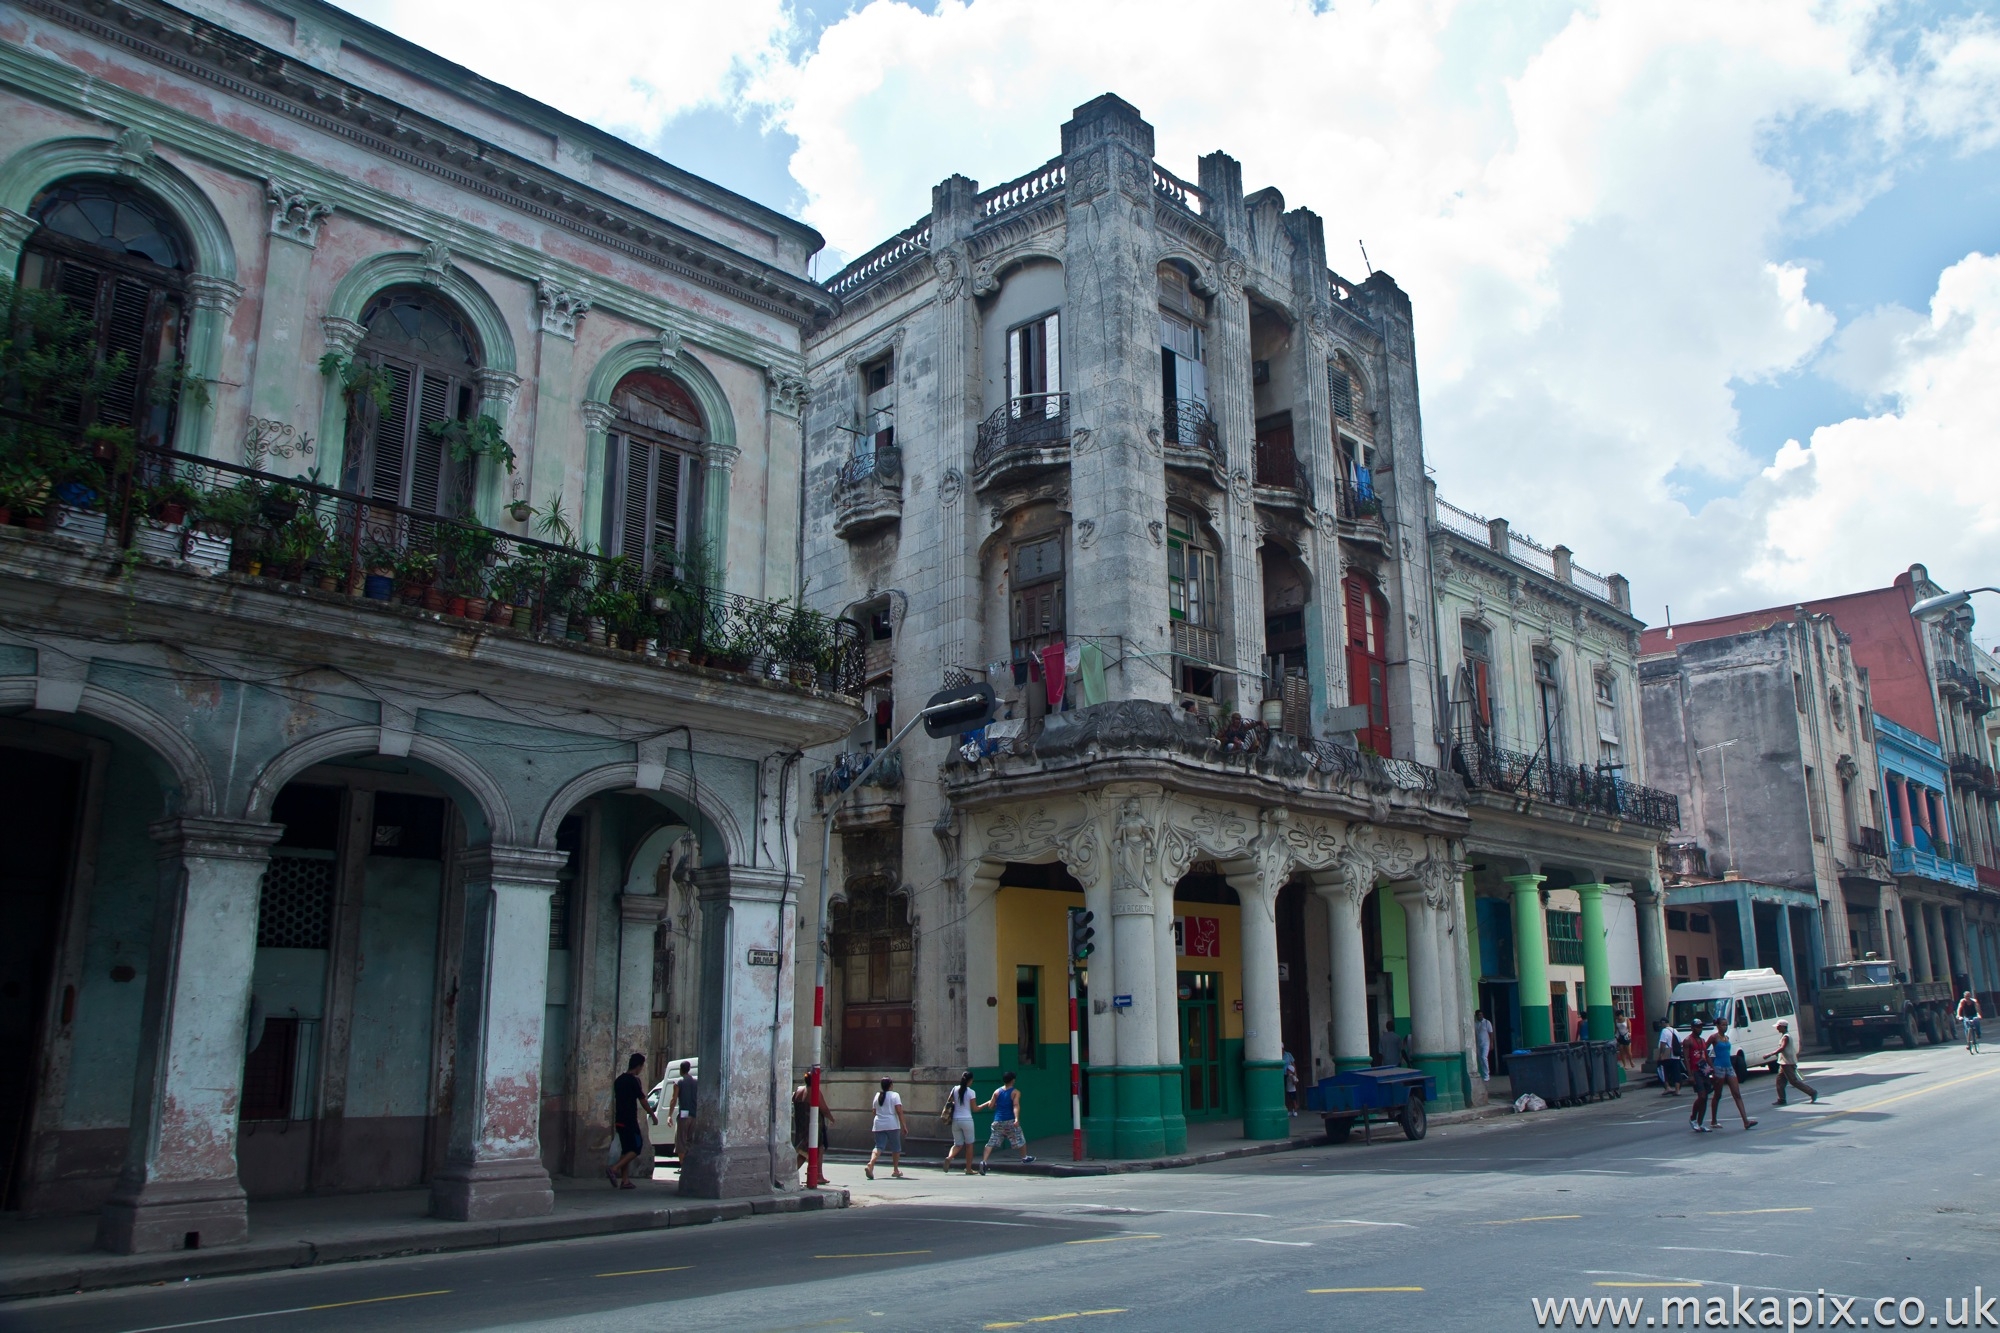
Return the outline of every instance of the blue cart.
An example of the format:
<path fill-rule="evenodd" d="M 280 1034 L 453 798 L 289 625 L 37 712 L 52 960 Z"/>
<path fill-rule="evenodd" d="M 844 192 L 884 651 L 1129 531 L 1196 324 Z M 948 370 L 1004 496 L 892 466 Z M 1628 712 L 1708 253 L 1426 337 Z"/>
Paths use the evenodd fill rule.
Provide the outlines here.
<path fill-rule="evenodd" d="M 1435 1078 L 1417 1070 L 1398 1067 L 1382 1067 L 1343 1072 L 1322 1080 L 1306 1091 L 1306 1109 L 1322 1114 L 1329 1142 L 1345 1142 L 1357 1122 L 1364 1127 L 1364 1141 L 1371 1141 L 1371 1125 L 1376 1119 L 1398 1122 L 1408 1140 L 1421 1140 L 1427 1132 L 1427 1104 L 1436 1097 Z"/>

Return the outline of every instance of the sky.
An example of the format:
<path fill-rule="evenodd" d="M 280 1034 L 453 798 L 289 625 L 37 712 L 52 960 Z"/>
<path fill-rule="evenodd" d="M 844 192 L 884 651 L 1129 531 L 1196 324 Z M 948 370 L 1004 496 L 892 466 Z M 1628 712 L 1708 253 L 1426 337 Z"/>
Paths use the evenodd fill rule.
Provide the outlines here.
<path fill-rule="evenodd" d="M 867 0 L 588 0 L 343 0 L 360 15 L 821 230 L 821 278 L 927 212 L 931 185 L 957 171 L 992 186 L 1054 157 L 1071 108 L 1109 90 L 1134 103 L 1156 128 L 1161 163 L 1191 179 L 1198 155 L 1220 148 L 1243 162 L 1246 190 L 1272 185 L 1325 220 L 1331 263 L 1345 275 L 1366 276 L 1361 247 L 1414 301 L 1426 458 L 1446 499 L 1631 580 L 1635 613 L 1678 621 L 1885 584 L 1915 561 L 1949 588 L 2000 581 L 2000 1 L 1800 0 L 1418 0 L 1317 4 L 1286 0 Z M 1980 642 L 2000 640 L 2000 595 L 1978 599 Z"/>

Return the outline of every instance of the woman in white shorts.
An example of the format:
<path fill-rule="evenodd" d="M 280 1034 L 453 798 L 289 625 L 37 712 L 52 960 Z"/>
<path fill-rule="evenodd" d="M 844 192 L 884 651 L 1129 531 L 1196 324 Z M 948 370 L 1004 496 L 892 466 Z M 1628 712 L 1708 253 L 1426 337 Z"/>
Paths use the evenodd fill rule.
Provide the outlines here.
<path fill-rule="evenodd" d="M 940 1118 L 949 1122 L 951 1136 L 951 1146 L 943 1163 L 944 1170 L 951 1171 L 953 1157 L 964 1149 L 964 1174 L 976 1174 L 973 1158 L 976 1134 L 973 1109 L 977 1099 L 972 1084 L 974 1075 L 968 1070 L 963 1073 L 959 1082 L 947 1092 Z"/>
<path fill-rule="evenodd" d="M 892 1157 L 892 1178 L 905 1178 L 899 1167 L 903 1136 L 907 1129 L 900 1095 L 892 1090 L 893 1080 L 884 1076 L 880 1083 L 880 1090 L 872 1102 L 874 1146 L 865 1168 L 865 1176 L 874 1180 L 874 1168 L 880 1155 L 886 1152 Z"/>

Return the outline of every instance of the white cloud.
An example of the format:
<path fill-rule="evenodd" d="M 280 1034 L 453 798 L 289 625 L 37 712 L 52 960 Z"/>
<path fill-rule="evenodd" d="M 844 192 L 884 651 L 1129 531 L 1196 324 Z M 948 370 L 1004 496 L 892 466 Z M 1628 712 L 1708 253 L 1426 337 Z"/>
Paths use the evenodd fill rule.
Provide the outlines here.
<path fill-rule="evenodd" d="M 1927 319 L 1880 320 L 1879 379 L 1868 387 L 1894 404 L 1887 413 L 1848 420 L 1813 431 L 1809 448 L 1790 443 L 1767 478 L 1781 471 L 1799 478 L 1773 497 L 1766 513 L 1759 576 L 1773 586 L 1862 586 L 1886 581 L 1896 567 L 1883 568 L 1885 552 L 1906 552 L 1927 564 L 1939 579 L 1958 586 L 1989 581 L 2000 567 L 2000 450 L 1994 449 L 1994 431 L 2000 423 L 2000 257 L 1974 253 L 1943 271 Z"/>
<path fill-rule="evenodd" d="M 582 119 L 641 141 L 651 141 L 675 117 L 696 108 L 726 103 L 758 71 L 781 58 L 792 29 L 789 6 L 782 0 L 596 0 L 554 6 L 547 0 L 339 0 L 343 7 L 480 74 Z"/>

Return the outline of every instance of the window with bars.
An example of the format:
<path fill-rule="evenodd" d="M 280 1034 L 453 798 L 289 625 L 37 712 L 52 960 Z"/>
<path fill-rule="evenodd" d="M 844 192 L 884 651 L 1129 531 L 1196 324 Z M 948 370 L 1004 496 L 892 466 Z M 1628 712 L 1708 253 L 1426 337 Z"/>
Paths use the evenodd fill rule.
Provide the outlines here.
<path fill-rule="evenodd" d="M 20 271 L 21 285 L 55 291 L 85 321 L 100 360 L 121 359 L 120 370 L 93 400 L 69 404 L 70 419 L 79 427 L 98 423 L 131 427 L 142 444 L 170 444 L 175 394 L 161 391 L 160 373 L 179 364 L 186 338 L 186 284 L 190 249 L 178 224 L 163 205 L 125 182 L 81 176 L 53 185 L 33 200 L 29 212 L 39 226 L 26 245 Z"/>
<path fill-rule="evenodd" d="M 1546 913 L 1548 949 L 1548 962 L 1557 965 L 1582 966 L 1584 958 L 1580 913 L 1550 909 Z"/>
<path fill-rule="evenodd" d="M 650 577 L 663 562 L 678 567 L 696 525 L 700 446 L 706 435 L 701 412 L 688 390 L 670 375 L 654 372 L 635 372 L 622 380 L 611 401 L 617 416 L 608 442 L 615 469 L 606 495 L 607 511 L 605 527 L 613 554 L 622 554 Z"/>
<path fill-rule="evenodd" d="M 274 854 L 264 872 L 259 901 L 258 948 L 329 949 L 337 861 L 329 853 Z"/>

